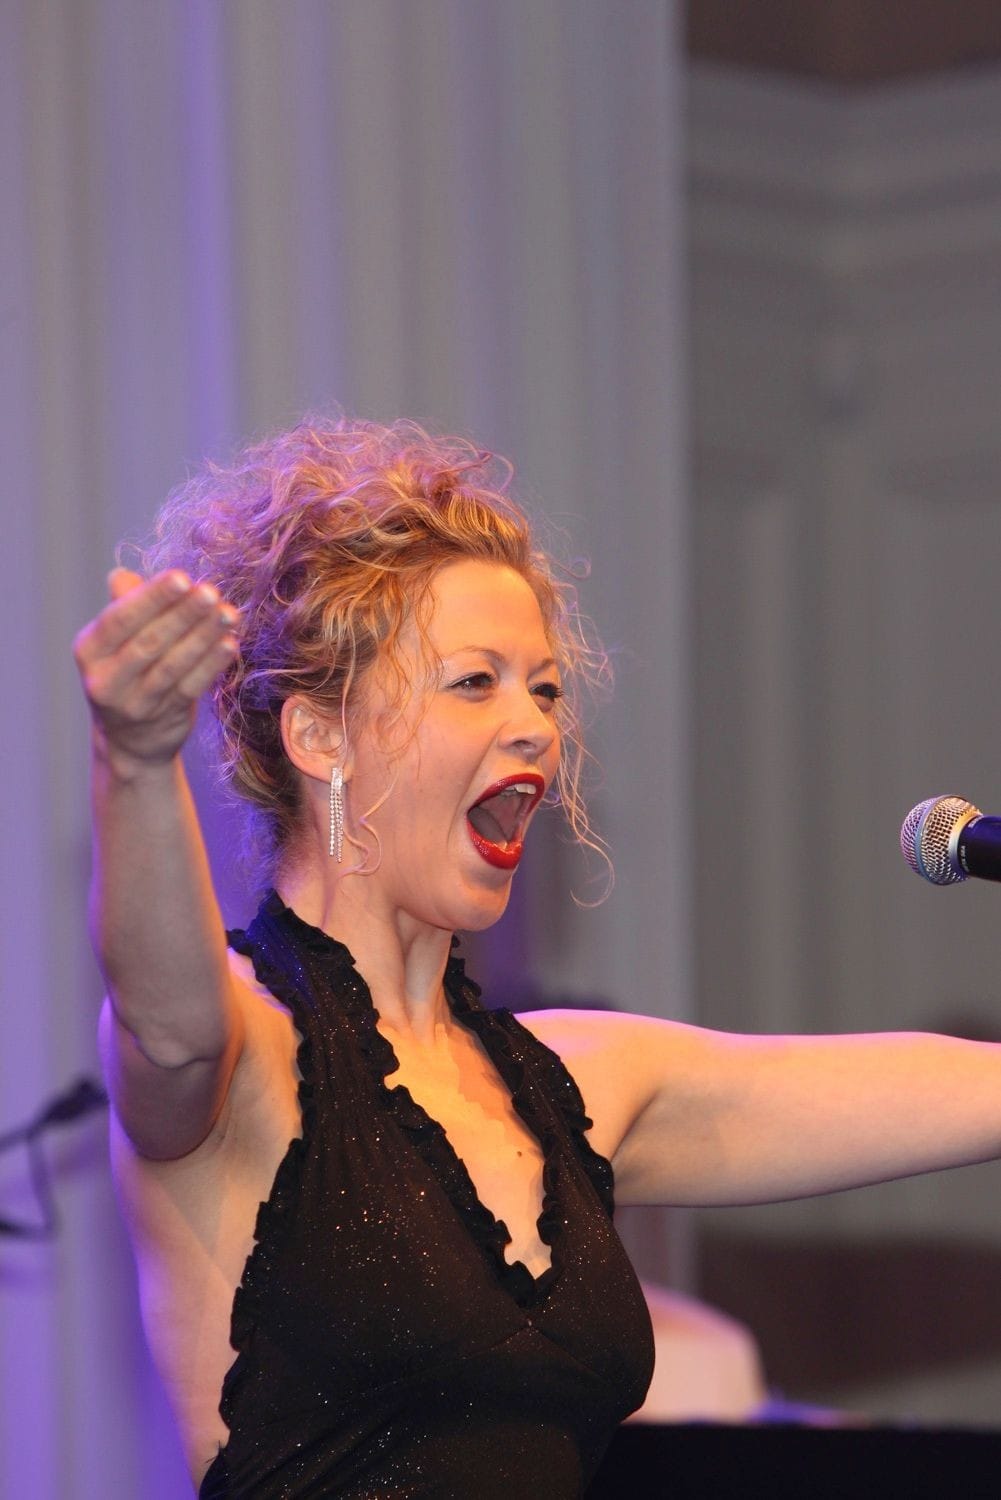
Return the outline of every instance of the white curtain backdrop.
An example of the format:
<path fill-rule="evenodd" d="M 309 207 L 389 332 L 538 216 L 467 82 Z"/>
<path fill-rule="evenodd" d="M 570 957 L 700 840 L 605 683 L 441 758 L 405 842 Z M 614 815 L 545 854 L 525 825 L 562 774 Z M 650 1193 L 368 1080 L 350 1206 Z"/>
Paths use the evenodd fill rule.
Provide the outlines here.
<path fill-rule="evenodd" d="M 998 560 L 1001 555 L 1001 301 L 1001 70 L 996 66 L 854 91 L 703 66 L 689 75 L 694 492 L 695 798 L 699 811 L 696 941 L 700 1019 L 706 1025 L 761 1031 L 927 1029 L 998 1039 L 997 888 L 981 882 L 942 892 L 912 877 L 900 856 L 896 833 L 909 807 L 954 786 L 989 811 L 999 804 Z M 774 1379 L 801 1396 L 893 1419 L 997 1425 L 1001 1388 L 998 1162 L 805 1202 L 701 1215 L 703 1289 L 756 1326 Z"/>
<path fill-rule="evenodd" d="M 465 431 L 516 460 L 522 494 L 566 527 L 595 570 L 583 598 L 617 657 L 620 684 L 592 739 L 605 771 L 594 809 L 616 857 L 618 887 L 601 910 L 580 913 L 564 894 L 583 874 L 563 844 L 543 838 L 521 880 L 505 937 L 479 953 L 499 989 L 515 984 L 514 960 L 544 989 L 602 995 L 632 1008 L 688 1015 L 686 575 L 678 38 L 670 0 L 238 0 L 4 0 L 0 7 L 0 433 L 5 481 L 0 631 L 4 712 L 1 1135 L 95 1062 L 93 1035 L 100 985 L 87 943 L 86 723 L 68 642 L 98 605 L 116 542 L 145 532 L 158 501 L 198 458 L 334 399 L 349 410 Z M 64 1129 L 49 1145 L 64 1226 L 52 1244 L 0 1239 L 0 1493 L 49 1500 L 170 1500 L 187 1492 L 175 1438 L 142 1349 L 129 1256 L 114 1212 L 100 1117 Z M 31 1211 L 25 1162 L 14 1152 L 0 1157 L 0 1218 Z M 226 832 L 210 805 L 206 813 L 228 916 L 246 918 L 246 894 L 227 870 Z"/>

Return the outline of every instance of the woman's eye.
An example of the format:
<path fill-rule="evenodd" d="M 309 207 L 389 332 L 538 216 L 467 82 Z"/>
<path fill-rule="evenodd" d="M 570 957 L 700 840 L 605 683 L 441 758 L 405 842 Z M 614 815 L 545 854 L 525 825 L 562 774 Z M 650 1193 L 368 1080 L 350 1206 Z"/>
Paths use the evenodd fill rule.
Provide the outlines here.
<path fill-rule="evenodd" d="M 452 684 L 452 690 L 476 694 L 488 692 L 497 685 L 498 679 L 494 673 L 486 670 L 466 675 Z M 558 683 L 550 682 L 542 682 L 531 689 L 532 695 L 541 700 L 547 709 L 554 705 L 563 695 L 563 690 Z"/>

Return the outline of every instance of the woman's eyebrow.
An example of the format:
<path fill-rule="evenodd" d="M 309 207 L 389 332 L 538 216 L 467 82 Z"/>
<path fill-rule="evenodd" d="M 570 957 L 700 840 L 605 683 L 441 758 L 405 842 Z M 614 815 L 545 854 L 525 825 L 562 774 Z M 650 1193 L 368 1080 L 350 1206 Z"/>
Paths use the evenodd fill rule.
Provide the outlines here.
<path fill-rule="evenodd" d="M 491 648 L 476 644 L 470 644 L 454 648 L 452 654 L 458 654 L 462 652 L 474 652 L 483 655 L 495 665 L 507 665 L 508 658 L 503 654 Z M 531 669 L 529 676 L 558 665 L 554 657 L 547 657 Z"/>

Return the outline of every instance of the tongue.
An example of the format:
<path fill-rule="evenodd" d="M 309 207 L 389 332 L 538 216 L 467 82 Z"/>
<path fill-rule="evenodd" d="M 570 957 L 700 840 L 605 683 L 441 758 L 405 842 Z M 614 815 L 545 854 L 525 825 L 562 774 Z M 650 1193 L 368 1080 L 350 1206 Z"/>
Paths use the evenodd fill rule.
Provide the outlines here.
<path fill-rule="evenodd" d="M 510 842 L 517 826 L 519 810 L 519 798 L 510 796 L 496 795 L 477 804 L 469 810 L 467 815 L 476 832 L 489 842 L 503 846 Z"/>

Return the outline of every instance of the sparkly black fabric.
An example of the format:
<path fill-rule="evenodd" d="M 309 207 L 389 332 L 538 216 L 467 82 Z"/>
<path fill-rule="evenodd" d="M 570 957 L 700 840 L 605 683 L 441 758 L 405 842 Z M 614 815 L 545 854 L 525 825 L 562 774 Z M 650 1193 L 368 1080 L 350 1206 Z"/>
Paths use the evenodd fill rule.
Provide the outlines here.
<path fill-rule="evenodd" d="M 506 1012 L 484 1010 L 457 957 L 450 958 L 445 983 L 453 1014 L 479 1038 L 544 1152 L 544 1199 L 538 1227 L 553 1263 L 539 1278 L 503 1257 L 508 1231 L 485 1207 L 443 1130 L 403 1088 L 384 1084 L 398 1064 L 390 1044 L 378 1031 L 370 994 L 345 947 L 301 920 L 272 892 L 247 932 L 230 935 L 235 948 L 252 957 L 258 977 L 290 1011 L 301 1040 L 298 1052 L 303 1136 L 292 1141 L 256 1223 L 256 1241 L 234 1300 L 231 1337 L 237 1356 L 225 1379 L 220 1409 L 231 1435 L 200 1485 L 199 1500 L 313 1500 L 334 1496 L 363 1500 L 519 1500 L 540 1495 L 556 1500 L 580 1496 L 619 1421 L 642 1401 L 653 1370 L 652 1333 L 642 1293 L 611 1223 L 612 1167 L 589 1147 L 581 1095 L 561 1061 Z"/>

